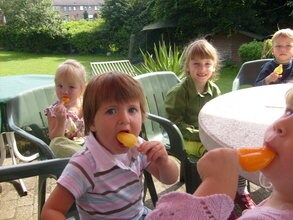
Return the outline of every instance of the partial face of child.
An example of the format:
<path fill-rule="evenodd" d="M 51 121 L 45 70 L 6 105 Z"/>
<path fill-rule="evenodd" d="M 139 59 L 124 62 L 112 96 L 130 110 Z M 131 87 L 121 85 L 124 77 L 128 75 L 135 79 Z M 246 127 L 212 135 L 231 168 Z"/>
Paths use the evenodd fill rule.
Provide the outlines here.
<path fill-rule="evenodd" d="M 119 132 L 123 131 L 131 133 L 138 136 L 141 130 L 142 122 L 142 117 L 141 113 L 140 104 L 138 100 L 131 101 L 119 103 L 115 102 L 109 102 L 103 103 L 95 114 L 95 118 L 93 124 L 89 129 L 94 133 L 96 138 L 102 145 L 105 148 L 113 154 L 120 154 L 125 153 L 130 149 L 125 147 L 120 143 L 118 141 L 116 137 Z"/>
<path fill-rule="evenodd" d="M 70 105 L 70 103 L 76 103 L 82 94 L 82 88 L 79 82 L 75 80 L 71 79 L 63 78 L 65 77 L 60 77 L 57 81 L 55 88 L 56 90 L 56 94 L 59 100 L 62 100 L 63 97 L 68 97 L 69 99 L 69 103 L 68 101 L 67 105 Z"/>
<path fill-rule="evenodd" d="M 293 102 L 287 104 L 286 110 L 284 114 L 268 128 L 265 134 L 265 145 L 272 149 L 276 153 L 276 157 L 269 166 L 262 171 L 267 178 L 271 181 L 276 188 L 283 189 L 287 189 L 283 187 L 292 187 L 293 183 L 293 174 L 292 170 L 293 166 Z M 282 175 L 285 178 L 281 178 Z"/>
<path fill-rule="evenodd" d="M 291 59 L 293 56 L 293 40 L 288 37 L 284 36 L 278 36 L 280 37 L 276 38 L 274 44 L 273 42 L 273 47 L 272 51 L 274 56 L 278 63 L 285 64 L 289 63 Z"/>
<path fill-rule="evenodd" d="M 210 79 L 212 75 L 215 71 L 215 64 L 213 60 L 211 59 L 206 59 L 194 58 L 190 60 L 188 64 L 188 69 L 190 74 L 194 81 L 199 81 L 197 82 L 205 83 Z"/>

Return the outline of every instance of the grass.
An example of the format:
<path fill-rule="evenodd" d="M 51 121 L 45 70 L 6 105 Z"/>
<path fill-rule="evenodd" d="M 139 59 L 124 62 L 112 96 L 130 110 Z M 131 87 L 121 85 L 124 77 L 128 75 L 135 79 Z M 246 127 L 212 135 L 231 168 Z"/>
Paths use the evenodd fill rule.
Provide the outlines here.
<path fill-rule="evenodd" d="M 220 74 L 219 79 L 216 83 L 219 87 L 222 93 L 223 94 L 231 91 L 232 89 L 232 83 L 238 72 L 239 68 L 239 67 L 235 65 L 236 66 L 230 66 L 224 67 L 220 70 Z"/>
<path fill-rule="evenodd" d="M 0 76 L 16 75 L 25 74 L 55 74 L 56 69 L 60 63 L 64 62 L 67 59 L 75 59 L 81 62 L 85 67 L 88 73 L 90 72 L 90 62 L 105 61 L 127 59 L 127 58 L 121 56 L 113 55 L 108 56 L 96 55 L 63 55 L 41 54 L 24 53 L 20 52 L 2 51 L 0 49 Z M 220 88 L 223 94 L 231 91 L 233 81 L 237 73 L 239 68 L 235 66 L 230 65 L 222 68 L 220 72 L 220 78 L 216 83 Z"/>
<path fill-rule="evenodd" d="M 63 55 L 41 54 L 24 53 L 18 52 L 4 51 L 0 51 L 0 76 L 14 75 L 27 74 L 54 74 L 59 64 L 63 63 L 67 59 L 75 59 L 81 62 L 85 67 L 88 73 L 90 70 L 90 62 L 94 62 L 111 60 L 115 60 L 126 59 L 120 56 L 110 55 L 112 56 L 84 55 Z"/>

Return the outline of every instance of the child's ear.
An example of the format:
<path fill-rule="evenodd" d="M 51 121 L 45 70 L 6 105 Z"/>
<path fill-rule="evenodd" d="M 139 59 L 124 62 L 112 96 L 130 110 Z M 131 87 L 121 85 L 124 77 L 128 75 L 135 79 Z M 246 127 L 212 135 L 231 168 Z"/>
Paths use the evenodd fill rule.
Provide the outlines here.
<path fill-rule="evenodd" d="M 93 124 L 92 126 L 91 124 L 90 129 L 91 132 L 95 132 L 96 130 L 95 126 Z"/>
<path fill-rule="evenodd" d="M 216 69 L 214 65 L 213 65 L 212 69 L 212 73 L 215 73 Z"/>

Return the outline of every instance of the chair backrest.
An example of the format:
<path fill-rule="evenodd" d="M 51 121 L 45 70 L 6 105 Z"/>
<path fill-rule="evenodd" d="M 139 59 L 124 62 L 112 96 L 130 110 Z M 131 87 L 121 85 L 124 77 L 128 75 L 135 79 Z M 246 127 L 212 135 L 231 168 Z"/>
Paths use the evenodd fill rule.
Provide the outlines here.
<path fill-rule="evenodd" d="M 175 85 L 180 82 L 180 80 L 175 73 L 167 71 L 163 71 L 161 72 L 156 72 L 139 75 L 135 77 L 141 84 L 143 88 L 147 103 L 147 111 L 151 114 L 166 118 L 166 115 L 164 103 L 165 97 L 168 91 Z M 146 139 L 151 140 L 157 140 L 162 142 L 168 146 L 170 144 L 169 138 L 164 130 L 161 125 L 153 120 L 146 120 L 143 127 L 143 132 Z"/>
<path fill-rule="evenodd" d="M 21 94 L 10 100 L 7 104 L 7 112 L 8 122 L 9 129 L 13 131 L 27 140 L 37 145 L 41 151 L 41 157 L 44 156 L 49 158 L 53 158 L 50 150 L 48 150 L 48 145 L 50 141 L 48 134 L 48 125 L 46 116 L 44 114 L 44 109 L 52 104 L 56 98 L 55 97 L 55 93 L 54 84 L 34 89 Z M 43 152 L 46 155 L 42 155 Z"/>
<path fill-rule="evenodd" d="M 163 72 L 156 72 L 139 75 L 135 77 L 142 85 L 146 98 L 148 110 L 148 116 L 146 121 L 144 122 L 142 132 L 142 137 L 147 140 L 158 140 L 165 144 L 168 154 L 177 158 L 180 162 L 180 181 L 185 181 L 186 192 L 191 193 L 197 188 L 201 181 L 196 169 L 196 160 L 189 157 L 184 149 L 184 141 L 180 130 L 175 124 L 166 118 L 165 106 L 164 103 L 167 92 L 174 86 L 180 82 L 180 80 L 173 72 L 165 71 Z"/>
<path fill-rule="evenodd" d="M 136 74 L 134 67 L 132 65 L 129 60 L 117 60 L 119 61 L 114 61 L 96 62 L 91 62 L 90 64 L 92 72 L 93 75 L 97 75 L 105 72 L 112 71 L 120 71 L 128 74 L 132 76 L 135 76 Z"/>
<path fill-rule="evenodd" d="M 272 59 L 261 59 L 259 60 L 255 60 L 246 62 L 242 64 L 237 75 L 233 81 L 232 90 L 233 91 L 240 89 L 240 87 L 245 85 L 250 87 L 255 85 L 255 81 L 261 69 L 262 65 Z"/>

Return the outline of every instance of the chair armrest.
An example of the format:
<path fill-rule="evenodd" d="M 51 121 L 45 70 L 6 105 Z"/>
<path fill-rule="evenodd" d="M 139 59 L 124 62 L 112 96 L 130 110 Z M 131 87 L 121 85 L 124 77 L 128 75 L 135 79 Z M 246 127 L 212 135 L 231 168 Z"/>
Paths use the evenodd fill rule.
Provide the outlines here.
<path fill-rule="evenodd" d="M 182 162 L 182 160 L 186 160 L 187 156 L 184 149 L 184 144 L 183 137 L 180 130 L 179 129 L 176 124 L 175 124 L 168 119 L 164 118 L 160 116 L 149 113 L 147 113 L 147 118 L 150 120 L 152 120 L 160 124 L 167 133 L 169 138 L 170 144 L 170 153 L 177 157 L 181 157 L 177 159 L 180 159 Z"/>
<path fill-rule="evenodd" d="M 238 90 L 240 86 L 239 79 L 237 76 L 233 81 L 232 87 L 232 91 L 234 91 Z"/>
<path fill-rule="evenodd" d="M 1 166 L 0 169 L 0 182 L 4 182 L 9 181 L 36 176 L 45 175 L 53 175 L 57 177 L 61 174 L 64 168 L 68 162 L 70 158 L 58 158 L 56 159 L 55 159 L 40 161 L 29 163 L 20 164 L 7 166 Z"/>
<path fill-rule="evenodd" d="M 29 163 L 20 164 L 7 166 L 0 166 L 0 182 L 4 182 L 16 180 L 24 178 L 33 177 L 37 176 L 38 178 L 38 219 L 41 220 L 41 211 L 46 199 L 47 179 L 52 177 L 56 179 L 60 176 L 68 162 L 70 158 L 58 158 L 56 159 L 46 160 Z M 78 214 L 76 210 L 75 203 L 67 214 L 67 218 L 73 216 L 77 219 Z"/>
<path fill-rule="evenodd" d="M 9 102 L 7 105 L 7 121 L 9 128 L 17 134 L 29 141 L 35 144 L 39 149 L 40 156 L 41 160 L 47 159 L 51 159 L 55 158 L 54 154 L 47 144 L 42 140 L 25 131 L 16 125 L 15 125 L 12 114 L 12 109 L 13 107 L 11 103 Z"/>

